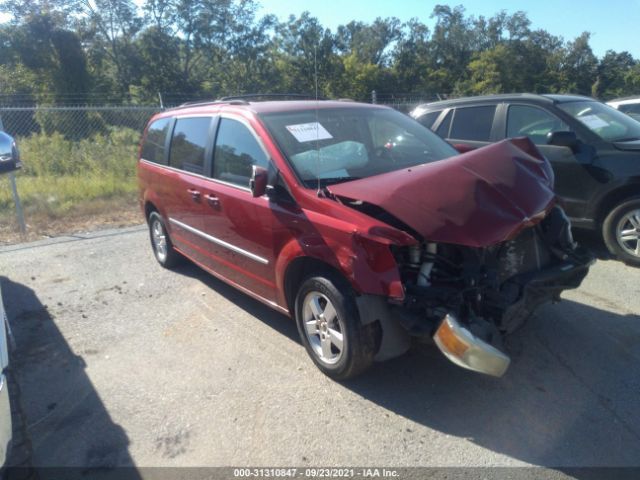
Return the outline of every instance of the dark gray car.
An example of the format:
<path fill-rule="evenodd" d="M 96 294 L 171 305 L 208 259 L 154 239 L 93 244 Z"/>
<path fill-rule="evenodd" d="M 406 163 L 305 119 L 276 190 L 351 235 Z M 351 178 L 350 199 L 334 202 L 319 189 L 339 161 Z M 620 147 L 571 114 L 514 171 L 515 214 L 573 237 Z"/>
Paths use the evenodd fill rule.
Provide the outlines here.
<path fill-rule="evenodd" d="M 420 105 L 410 115 L 461 150 L 477 148 L 506 138 L 528 136 L 550 161 L 555 172 L 555 189 L 574 227 L 600 230 L 609 251 L 630 264 L 640 266 L 640 122 L 607 105 L 588 97 L 567 95 L 507 94 L 456 99 Z"/>

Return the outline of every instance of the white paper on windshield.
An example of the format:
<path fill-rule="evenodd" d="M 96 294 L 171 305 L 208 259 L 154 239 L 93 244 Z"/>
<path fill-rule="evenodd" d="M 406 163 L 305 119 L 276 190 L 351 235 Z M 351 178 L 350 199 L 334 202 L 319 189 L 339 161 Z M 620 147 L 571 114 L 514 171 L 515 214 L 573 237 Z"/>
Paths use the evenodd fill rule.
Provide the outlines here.
<path fill-rule="evenodd" d="M 591 129 L 595 129 L 607 127 L 609 124 L 603 119 L 596 115 L 587 115 L 589 116 L 578 117 L 579 120 Z"/>
<path fill-rule="evenodd" d="M 295 137 L 297 141 L 301 143 L 319 140 L 329 139 L 333 138 L 331 134 L 318 122 L 307 123 L 294 125 L 289 125 L 285 128 Z"/>

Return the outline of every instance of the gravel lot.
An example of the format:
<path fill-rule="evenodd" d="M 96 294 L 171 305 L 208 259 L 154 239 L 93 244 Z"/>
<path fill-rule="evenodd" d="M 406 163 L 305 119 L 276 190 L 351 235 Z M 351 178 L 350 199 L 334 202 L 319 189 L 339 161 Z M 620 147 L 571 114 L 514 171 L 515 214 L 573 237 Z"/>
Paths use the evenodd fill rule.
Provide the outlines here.
<path fill-rule="evenodd" d="M 188 264 L 173 272 L 161 269 L 152 257 L 145 228 L 135 227 L 0 248 L 0 276 L 4 299 L 18 345 L 13 359 L 36 466 L 201 466 L 205 465 L 320 466 L 336 465 L 419 466 L 640 466 L 640 271 L 611 260 L 599 260 L 579 290 L 565 293 L 563 303 L 546 306 L 507 343 L 514 363 L 501 380 L 470 373 L 451 365 L 433 346 L 419 346 L 401 358 L 374 367 L 366 376 L 342 385 L 327 379 L 312 365 L 299 341 L 294 323 Z"/>

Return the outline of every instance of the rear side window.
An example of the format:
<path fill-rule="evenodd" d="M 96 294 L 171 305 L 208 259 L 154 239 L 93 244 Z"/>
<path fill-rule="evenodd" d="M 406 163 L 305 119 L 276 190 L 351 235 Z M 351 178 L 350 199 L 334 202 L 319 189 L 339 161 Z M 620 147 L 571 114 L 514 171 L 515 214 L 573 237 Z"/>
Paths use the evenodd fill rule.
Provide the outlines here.
<path fill-rule="evenodd" d="M 143 144 L 141 156 L 145 160 L 156 163 L 165 164 L 165 143 L 169 127 L 171 122 L 171 118 L 163 118 L 153 122 L 149 127 Z"/>
<path fill-rule="evenodd" d="M 248 188 L 253 165 L 267 168 L 269 160 L 253 135 L 245 125 L 238 121 L 226 118 L 221 118 L 216 143 L 213 174 L 214 178 Z"/>
<path fill-rule="evenodd" d="M 424 127 L 431 128 L 438 117 L 440 115 L 442 111 L 441 110 L 439 111 L 428 112 L 417 119 Z"/>
<path fill-rule="evenodd" d="M 484 106 L 460 108 L 456 109 L 451 130 L 449 137 L 453 139 L 457 139 L 475 141 L 490 141 L 490 137 L 496 106 L 493 105 L 489 106 Z"/>
<path fill-rule="evenodd" d="M 204 174 L 205 154 L 206 148 L 209 136 L 209 131 L 211 123 L 211 117 L 196 117 L 192 118 L 181 118 L 177 119 L 174 129 L 170 148 L 169 163 L 170 166 L 190 172 L 200 174 Z"/>
<path fill-rule="evenodd" d="M 635 103 L 637 104 L 628 104 L 620 105 L 618 109 L 623 112 L 626 113 L 640 114 L 640 103 Z"/>

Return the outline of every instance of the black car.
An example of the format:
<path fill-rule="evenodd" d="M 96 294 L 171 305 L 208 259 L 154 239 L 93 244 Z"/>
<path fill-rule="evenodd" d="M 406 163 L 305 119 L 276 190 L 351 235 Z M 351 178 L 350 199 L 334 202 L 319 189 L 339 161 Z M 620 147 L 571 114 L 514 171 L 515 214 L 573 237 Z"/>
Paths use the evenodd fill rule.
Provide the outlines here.
<path fill-rule="evenodd" d="M 506 94 L 455 99 L 420 105 L 412 111 L 411 116 L 447 140 L 461 151 L 476 148 L 511 137 L 528 136 L 552 163 L 555 175 L 555 188 L 573 225 L 578 228 L 596 229 L 601 231 L 608 249 L 619 258 L 630 264 L 640 266 L 640 122 L 605 104 L 585 96 L 563 95 Z"/>

